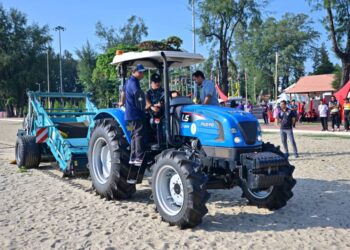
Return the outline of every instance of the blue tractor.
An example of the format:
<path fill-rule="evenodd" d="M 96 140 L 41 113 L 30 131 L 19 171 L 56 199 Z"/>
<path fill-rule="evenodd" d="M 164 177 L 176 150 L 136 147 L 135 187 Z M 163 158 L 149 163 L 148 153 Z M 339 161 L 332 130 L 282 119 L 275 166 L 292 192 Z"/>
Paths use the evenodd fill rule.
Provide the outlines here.
<path fill-rule="evenodd" d="M 294 168 L 288 161 L 278 147 L 262 141 L 261 129 L 257 120 L 252 114 L 230 108 L 214 106 L 195 105 L 190 98 L 182 97 L 170 98 L 168 70 L 172 68 L 189 66 L 203 61 L 203 56 L 196 54 L 173 51 L 146 51 L 140 52 L 119 53 L 114 57 L 112 65 L 116 65 L 124 85 L 128 67 L 141 63 L 150 68 L 157 69 L 162 75 L 165 93 L 164 98 L 164 115 L 159 123 L 151 117 L 150 121 L 156 124 L 155 129 L 150 129 L 149 134 L 158 135 L 156 140 L 146 146 L 147 150 L 141 166 L 128 165 L 130 150 L 130 129 L 124 119 L 124 111 L 120 109 L 112 109 L 98 110 L 90 124 L 88 136 L 88 167 L 93 185 L 97 193 L 102 197 L 109 199 L 125 199 L 131 197 L 136 191 L 136 184 L 141 183 L 147 168 L 152 174 L 151 181 L 152 193 L 156 208 L 163 220 L 172 225 L 176 225 L 181 228 L 194 227 L 202 222 L 202 218 L 207 212 L 206 203 L 209 198 L 208 189 L 230 189 L 236 186 L 241 187 L 244 197 L 253 205 L 274 210 L 285 206 L 288 200 L 293 196 L 292 189 L 296 183 L 292 175 Z"/>

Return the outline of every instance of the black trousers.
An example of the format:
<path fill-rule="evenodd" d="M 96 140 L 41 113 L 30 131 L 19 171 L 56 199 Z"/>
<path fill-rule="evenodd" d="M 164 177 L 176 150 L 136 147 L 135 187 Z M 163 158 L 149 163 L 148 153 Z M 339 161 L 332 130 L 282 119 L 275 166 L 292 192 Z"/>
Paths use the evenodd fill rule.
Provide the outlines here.
<path fill-rule="evenodd" d="M 346 112 L 344 112 L 344 126 L 345 130 L 349 130 L 350 126 L 350 111 Z"/>
<path fill-rule="evenodd" d="M 340 125 L 340 121 L 339 112 L 336 113 L 332 113 L 331 116 L 332 125 L 332 129 L 334 129 L 335 125 L 336 125 L 339 130 Z"/>
<path fill-rule="evenodd" d="M 328 130 L 328 121 L 327 117 L 320 117 L 322 126 L 323 131 L 324 130 Z"/>
<path fill-rule="evenodd" d="M 262 114 L 264 121 L 265 124 L 268 124 L 269 123 L 268 119 L 268 115 L 267 112 L 263 112 Z"/>
<path fill-rule="evenodd" d="M 140 120 L 129 121 L 129 123 L 132 127 L 131 136 L 131 152 L 130 159 L 134 160 L 135 159 L 142 160 L 144 155 L 145 133 L 145 128 L 144 119 L 140 119 Z"/>

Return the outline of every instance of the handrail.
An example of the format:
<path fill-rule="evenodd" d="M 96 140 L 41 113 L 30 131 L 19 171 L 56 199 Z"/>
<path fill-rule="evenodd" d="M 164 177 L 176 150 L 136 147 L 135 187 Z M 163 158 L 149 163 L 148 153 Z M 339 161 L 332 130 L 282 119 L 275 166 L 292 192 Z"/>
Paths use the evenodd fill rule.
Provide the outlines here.
<path fill-rule="evenodd" d="M 28 95 L 34 97 L 44 97 L 61 98 L 82 98 L 91 97 L 91 93 L 84 93 L 66 92 L 62 93 L 56 92 L 38 92 L 28 91 Z"/>

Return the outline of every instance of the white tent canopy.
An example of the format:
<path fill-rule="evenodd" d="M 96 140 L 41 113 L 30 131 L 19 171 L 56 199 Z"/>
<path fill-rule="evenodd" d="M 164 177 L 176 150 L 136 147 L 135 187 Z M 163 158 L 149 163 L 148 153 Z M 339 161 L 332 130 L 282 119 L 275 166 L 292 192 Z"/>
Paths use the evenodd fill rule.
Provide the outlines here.
<path fill-rule="evenodd" d="M 307 95 L 295 94 L 287 94 L 284 92 L 282 93 L 278 96 L 277 103 L 281 102 L 283 100 L 288 101 L 295 100 L 297 102 L 307 102 L 308 100 L 308 99 Z"/>

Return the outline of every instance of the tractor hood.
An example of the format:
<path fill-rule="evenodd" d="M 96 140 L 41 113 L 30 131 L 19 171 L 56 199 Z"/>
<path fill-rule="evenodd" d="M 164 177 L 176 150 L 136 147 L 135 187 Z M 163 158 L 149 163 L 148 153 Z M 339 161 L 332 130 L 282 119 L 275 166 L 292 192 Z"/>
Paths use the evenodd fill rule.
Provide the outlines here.
<path fill-rule="evenodd" d="M 198 137 L 200 140 L 202 145 L 220 147 L 248 147 L 261 145 L 261 130 L 258 121 L 255 116 L 247 112 L 236 109 L 217 106 L 203 105 L 187 105 L 182 107 L 181 112 L 181 129 L 182 135 L 187 136 Z"/>

